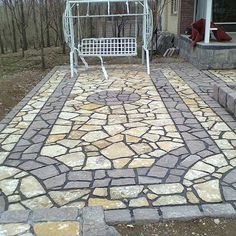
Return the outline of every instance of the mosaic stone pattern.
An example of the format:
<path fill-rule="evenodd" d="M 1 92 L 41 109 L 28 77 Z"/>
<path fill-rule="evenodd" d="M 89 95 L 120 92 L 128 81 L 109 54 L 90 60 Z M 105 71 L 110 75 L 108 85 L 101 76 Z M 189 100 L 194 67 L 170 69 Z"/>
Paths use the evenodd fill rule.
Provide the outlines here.
<path fill-rule="evenodd" d="M 110 79 L 101 81 L 101 73 L 96 72 L 89 76 L 84 73 L 79 76 L 70 95 L 61 112 L 58 119 L 55 123 L 45 145 L 41 151 L 41 155 L 54 158 L 75 170 L 136 168 L 141 167 L 150 167 L 155 161 L 155 159 L 173 150 L 183 146 L 183 142 L 160 97 L 148 76 L 143 72 L 114 70 L 110 72 Z M 110 99 L 102 104 L 89 102 L 94 95 L 93 91 L 97 91 L 100 96 L 110 94 Z M 132 104 L 117 104 L 117 98 L 119 98 L 119 93 L 114 93 L 114 88 L 125 88 L 120 98 L 129 102 L 133 98 L 135 99 Z M 115 105 L 111 105 L 111 101 L 115 101 Z"/>
<path fill-rule="evenodd" d="M 137 101 L 141 98 L 139 94 L 125 91 L 119 90 L 121 91 L 117 90 L 111 91 L 113 90 L 107 90 L 109 91 L 104 91 L 97 93 L 92 94 L 88 96 L 87 100 L 89 101 L 87 102 L 103 105 L 107 105 L 109 106 L 114 105 L 129 104 Z"/>
<path fill-rule="evenodd" d="M 108 68 L 109 79 L 105 80 L 99 69 L 93 68 L 86 72 L 82 71 L 77 78 L 69 79 L 67 68 L 58 68 L 19 111 L 9 119 L 9 124 L 2 126 L 0 133 L 0 206 L 1 210 L 12 210 L 63 207 L 103 206 L 105 210 L 116 209 L 154 208 L 161 206 L 182 206 L 209 203 L 221 203 L 235 200 L 236 192 L 235 186 L 236 182 L 236 121 L 210 97 L 214 83 L 228 83 L 224 78 L 208 72 L 203 72 L 186 63 L 182 64 L 160 64 L 152 69 L 151 78 L 146 74 L 143 67 L 136 65 L 124 65 Z M 231 72 L 230 79 L 235 75 Z"/>

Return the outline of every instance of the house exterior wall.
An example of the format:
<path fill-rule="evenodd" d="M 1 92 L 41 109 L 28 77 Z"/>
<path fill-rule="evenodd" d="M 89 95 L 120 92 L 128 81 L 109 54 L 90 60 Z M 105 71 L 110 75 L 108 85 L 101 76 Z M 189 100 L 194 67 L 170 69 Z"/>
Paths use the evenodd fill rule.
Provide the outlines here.
<path fill-rule="evenodd" d="M 172 14 L 171 3 L 171 1 L 168 1 L 168 3 L 164 10 L 163 15 L 164 16 L 162 20 L 163 26 L 163 31 L 167 31 L 171 33 L 178 34 L 178 28 L 179 16 L 179 12 L 176 14 Z"/>
<path fill-rule="evenodd" d="M 183 35 L 187 27 L 191 26 L 192 22 L 194 21 L 194 17 L 195 1 L 193 0 L 181 0 L 180 9 L 180 14 L 179 29 L 179 33 Z"/>
<path fill-rule="evenodd" d="M 194 18 L 195 0 L 178 0 L 179 2 L 179 9 L 177 13 L 178 14 L 172 14 L 171 3 L 171 1 L 167 1 L 168 3 L 163 13 L 162 23 L 163 27 L 163 31 L 167 31 L 171 33 L 178 34 L 183 34 L 185 31 L 187 27 L 191 26 L 191 25 L 194 20 Z"/>

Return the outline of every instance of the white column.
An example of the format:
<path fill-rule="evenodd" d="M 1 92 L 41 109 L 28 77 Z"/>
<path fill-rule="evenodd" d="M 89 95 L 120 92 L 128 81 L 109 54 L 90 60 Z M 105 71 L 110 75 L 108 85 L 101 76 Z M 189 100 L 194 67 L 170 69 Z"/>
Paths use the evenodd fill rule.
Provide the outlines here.
<path fill-rule="evenodd" d="M 206 0 L 206 18 L 205 33 L 205 38 L 204 42 L 207 43 L 211 42 L 210 41 L 210 27 L 211 23 L 212 9 L 212 0 Z"/>

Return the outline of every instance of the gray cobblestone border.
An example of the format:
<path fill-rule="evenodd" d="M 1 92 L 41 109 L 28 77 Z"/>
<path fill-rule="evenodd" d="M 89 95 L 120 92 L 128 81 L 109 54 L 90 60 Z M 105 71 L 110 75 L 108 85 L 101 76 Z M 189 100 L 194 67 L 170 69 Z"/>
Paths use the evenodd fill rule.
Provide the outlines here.
<path fill-rule="evenodd" d="M 207 217 L 220 218 L 222 217 L 227 218 L 236 218 L 236 210 L 234 207 L 234 203 L 230 204 L 231 203 L 221 203 L 217 204 L 210 204 L 192 205 L 164 206 L 156 208 L 140 208 L 129 210 L 128 209 L 122 210 L 109 210 L 105 211 L 105 217 L 107 224 L 111 225 L 132 223 L 139 224 L 161 222 L 172 220 L 190 220 L 194 219 Z"/>
<path fill-rule="evenodd" d="M 236 211 L 235 207 L 236 201 L 231 203 L 229 203 L 190 205 L 185 205 L 163 206 L 150 209 L 151 208 L 135 208 L 131 210 L 127 209 L 113 210 L 103 210 L 103 208 L 99 206 L 95 207 L 87 207 L 80 209 L 71 207 L 67 208 L 57 208 L 29 210 L 11 211 L 7 211 L 0 213 L 0 224 L 23 223 L 33 224 L 41 222 L 53 222 L 76 221 L 81 223 L 84 235 L 90 235 L 97 231 L 107 230 L 106 224 L 110 225 L 125 224 L 139 224 L 160 222 L 172 220 L 190 220 L 200 218 L 209 217 L 218 218 L 222 217 L 227 218 L 236 218 Z"/>

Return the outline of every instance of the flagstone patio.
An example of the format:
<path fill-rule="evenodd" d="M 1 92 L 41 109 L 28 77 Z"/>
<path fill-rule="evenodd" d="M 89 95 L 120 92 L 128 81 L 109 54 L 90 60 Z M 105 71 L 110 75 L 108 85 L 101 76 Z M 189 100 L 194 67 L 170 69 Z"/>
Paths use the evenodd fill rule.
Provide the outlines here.
<path fill-rule="evenodd" d="M 49 73 L 31 93 L 22 100 L 0 124 L 0 206 L 1 210 L 15 210 L 60 207 L 78 207 L 102 205 L 106 210 L 117 209 L 154 208 L 159 206 L 194 205 L 199 206 L 210 203 L 234 203 L 236 199 L 236 122 L 211 96 L 214 83 L 236 82 L 236 71 L 200 71 L 188 63 L 160 64 L 152 66 L 151 76 L 147 75 L 143 66 L 133 65 L 107 66 L 109 80 L 105 80 L 99 67 L 92 67 L 87 71 L 81 70 L 78 77 L 70 79 L 68 67 L 57 67 Z"/>

